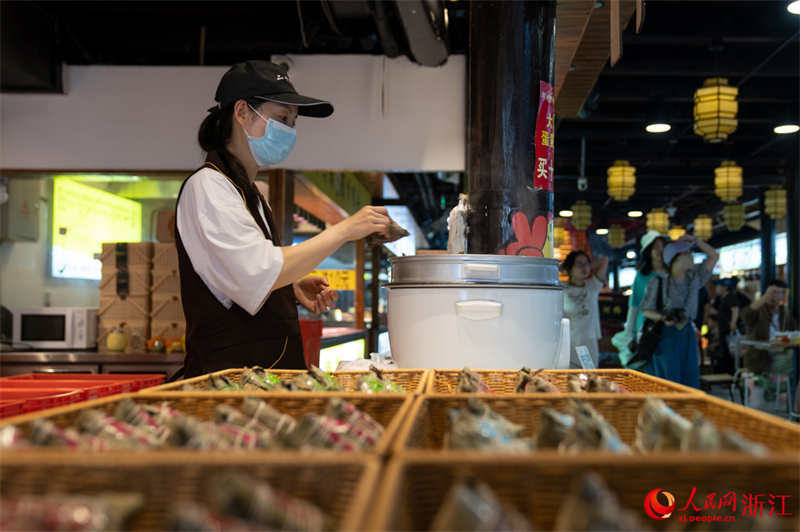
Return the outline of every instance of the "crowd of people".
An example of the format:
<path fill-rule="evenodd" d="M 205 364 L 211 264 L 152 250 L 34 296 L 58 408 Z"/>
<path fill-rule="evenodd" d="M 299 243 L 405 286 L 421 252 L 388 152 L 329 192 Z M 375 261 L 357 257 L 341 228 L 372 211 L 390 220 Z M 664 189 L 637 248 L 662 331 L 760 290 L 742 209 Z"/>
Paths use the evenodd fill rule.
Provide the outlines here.
<path fill-rule="evenodd" d="M 737 337 L 761 341 L 773 340 L 780 331 L 797 331 L 797 322 L 783 303 L 787 295 L 787 285 L 781 280 L 771 280 L 763 294 L 756 298 L 739 289 L 739 280 L 735 277 L 712 279 L 714 268 L 719 258 L 718 252 L 707 243 L 687 234 L 672 242 L 669 236 L 651 230 L 641 238 L 639 260 L 629 299 L 625 328 L 610 340 L 619 353 L 619 361 L 622 366 L 699 389 L 703 353 L 711 360 L 711 373 L 734 375 L 737 367 L 756 374 L 772 372 L 788 375 L 792 374 L 792 349 L 781 353 L 750 347 L 737 354 Z M 573 251 L 561 264 L 569 279 L 564 298 L 564 314 L 571 322 L 571 368 L 582 367 L 574 349 L 579 346 L 587 347 L 596 366 L 599 361 L 600 320 L 598 298 L 605 284 L 609 258 L 603 257 L 592 260 L 584 251 Z M 706 258 L 702 263 L 695 264 L 693 252 L 703 253 Z M 714 295 L 710 298 L 708 288 L 713 285 Z M 734 358 L 740 356 L 738 367 Z"/>

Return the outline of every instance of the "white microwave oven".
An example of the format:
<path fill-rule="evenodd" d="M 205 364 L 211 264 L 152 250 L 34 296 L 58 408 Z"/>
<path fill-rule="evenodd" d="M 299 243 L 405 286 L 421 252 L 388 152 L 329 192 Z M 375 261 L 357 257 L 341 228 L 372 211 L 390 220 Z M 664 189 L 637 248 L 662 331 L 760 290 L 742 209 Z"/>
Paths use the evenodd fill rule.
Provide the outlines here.
<path fill-rule="evenodd" d="M 96 347 L 97 331 L 97 309 L 80 307 L 40 307 L 42 308 L 16 309 L 13 314 L 13 328 L 12 339 L 14 344 L 37 349 L 86 349 Z"/>

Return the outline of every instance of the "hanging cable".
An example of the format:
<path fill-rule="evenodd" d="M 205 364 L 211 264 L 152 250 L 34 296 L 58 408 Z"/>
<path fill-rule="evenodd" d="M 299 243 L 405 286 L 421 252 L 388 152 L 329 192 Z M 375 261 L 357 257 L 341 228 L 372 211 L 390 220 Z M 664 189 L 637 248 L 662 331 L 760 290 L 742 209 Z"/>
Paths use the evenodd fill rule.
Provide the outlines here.
<path fill-rule="evenodd" d="M 306 48 L 310 47 L 306 37 L 304 28 L 304 24 L 301 9 L 301 4 L 300 0 L 297 0 L 297 7 L 298 15 L 300 23 L 300 31 L 302 39 L 303 45 Z"/>

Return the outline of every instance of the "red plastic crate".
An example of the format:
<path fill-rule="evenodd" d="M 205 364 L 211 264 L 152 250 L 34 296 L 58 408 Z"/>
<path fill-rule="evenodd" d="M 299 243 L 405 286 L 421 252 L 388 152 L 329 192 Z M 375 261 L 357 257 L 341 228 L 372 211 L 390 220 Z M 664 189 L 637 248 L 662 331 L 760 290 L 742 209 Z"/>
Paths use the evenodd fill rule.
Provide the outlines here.
<path fill-rule="evenodd" d="M 0 419 L 17 415 L 21 414 L 25 401 L 19 400 L 0 400 Z"/>
<path fill-rule="evenodd" d="M 156 386 L 162 383 L 165 379 L 165 375 L 153 374 L 94 374 L 72 373 L 32 373 L 34 374 L 19 375 L 0 379 L 0 383 L 5 380 L 36 380 L 51 381 L 68 380 L 105 381 L 118 382 L 122 387 L 121 391 L 114 393 L 124 393 L 135 392 L 141 389 Z"/>
<path fill-rule="evenodd" d="M 9 400 L 21 400 L 25 402 L 22 408 L 22 414 L 56 407 L 74 404 L 80 396 L 80 392 L 49 388 L 41 388 L 39 389 L 0 389 L 0 401 Z"/>
<path fill-rule="evenodd" d="M 70 380 L 46 382 L 38 380 L 10 380 L 0 382 L 0 389 L 39 389 L 47 387 L 83 392 L 83 400 L 93 400 L 123 393 L 121 383 L 101 381 L 74 381 Z"/>

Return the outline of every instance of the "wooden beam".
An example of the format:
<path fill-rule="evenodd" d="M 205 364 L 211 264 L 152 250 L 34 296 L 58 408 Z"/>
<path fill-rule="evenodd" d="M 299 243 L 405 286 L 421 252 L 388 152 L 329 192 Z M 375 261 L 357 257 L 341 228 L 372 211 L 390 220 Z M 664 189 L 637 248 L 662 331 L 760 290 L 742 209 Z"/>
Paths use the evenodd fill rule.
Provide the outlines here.
<path fill-rule="evenodd" d="M 365 266 L 365 239 L 355 240 L 356 256 L 355 265 L 356 277 L 355 300 L 355 310 L 354 329 L 364 329 L 365 299 L 365 284 L 364 280 Z"/>
<path fill-rule="evenodd" d="M 294 178 L 292 173 L 282 169 L 275 169 L 268 172 L 269 180 L 269 196 L 268 201 L 271 208 L 277 229 L 283 246 L 291 246 L 293 241 L 294 188 Z"/>
<path fill-rule="evenodd" d="M 566 77 L 590 19 L 596 0 L 559 0 L 557 4 L 556 19 L 556 40 L 554 77 L 555 93 L 557 97 Z"/>
<path fill-rule="evenodd" d="M 327 223 L 334 225 L 349 217 L 349 214 L 341 207 L 337 204 L 300 172 L 293 172 L 295 185 L 294 196 L 294 203 L 314 216 Z"/>

